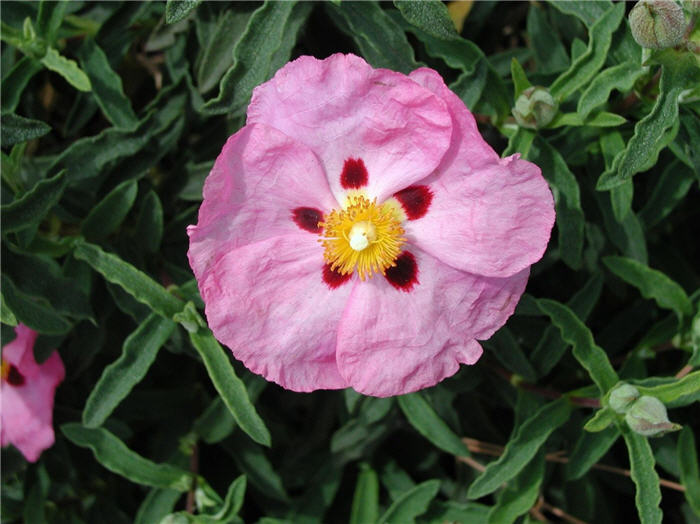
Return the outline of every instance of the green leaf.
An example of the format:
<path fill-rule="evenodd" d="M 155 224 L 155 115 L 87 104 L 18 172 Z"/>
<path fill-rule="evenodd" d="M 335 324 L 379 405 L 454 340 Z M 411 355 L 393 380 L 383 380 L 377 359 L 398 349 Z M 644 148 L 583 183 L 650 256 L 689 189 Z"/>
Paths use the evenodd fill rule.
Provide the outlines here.
<path fill-rule="evenodd" d="M 39 4 L 36 25 L 36 32 L 50 43 L 54 42 L 58 31 L 64 18 L 65 12 L 70 2 L 64 1 L 56 1 L 42 0 Z"/>
<path fill-rule="evenodd" d="M 41 121 L 27 118 L 12 113 L 2 114 L 1 136 L 0 140 L 2 143 L 3 147 L 9 146 L 38 138 L 48 133 L 52 129 L 49 125 Z"/>
<path fill-rule="evenodd" d="M 544 406 L 527 419 L 517 430 L 515 434 L 506 445 L 503 454 L 495 461 L 490 463 L 483 472 L 476 478 L 469 488 L 467 495 L 470 499 L 477 499 L 492 493 L 498 489 L 501 485 L 518 475 L 533 458 L 552 432 L 567 421 L 571 412 L 571 407 L 566 399 L 562 398 Z"/>
<path fill-rule="evenodd" d="M 223 74 L 229 69 L 233 62 L 233 55 L 232 50 L 243 35 L 251 14 L 225 10 L 218 19 L 215 27 L 208 41 L 197 70 L 197 85 L 200 93 L 205 93 L 216 87 Z"/>
<path fill-rule="evenodd" d="M 241 429 L 255 441 L 269 447 L 271 443 L 269 432 L 250 401 L 244 384 L 237 376 L 227 355 L 208 329 L 200 328 L 198 332 L 189 333 L 190 339 L 200 355 L 214 386 Z"/>
<path fill-rule="evenodd" d="M 85 219 L 82 225 L 82 232 L 88 240 L 97 241 L 104 239 L 117 230 L 120 225 L 132 207 L 136 198 L 138 190 L 137 183 L 132 180 L 124 182 L 117 186 L 107 195 L 93 208 Z"/>
<path fill-rule="evenodd" d="M 589 118 L 584 120 L 578 113 L 560 113 L 545 127 L 548 129 L 553 129 L 561 127 L 575 127 L 579 126 L 602 127 L 616 127 L 626 123 L 627 121 L 625 118 L 616 114 L 602 111 Z"/>
<path fill-rule="evenodd" d="M 34 226 L 39 223 L 60 199 L 67 184 L 67 178 L 64 170 L 52 177 L 38 182 L 33 188 L 11 203 L 0 207 L 0 213 L 3 232 L 17 232 Z"/>
<path fill-rule="evenodd" d="M 129 393 L 133 387 L 141 381 L 156 358 L 158 351 L 168 339 L 176 326 L 174 322 L 153 313 L 125 340 L 122 349 L 122 353 L 118 359 L 106 367 L 90 394 L 86 402 L 82 418 L 84 426 L 92 428 L 102 425 L 112 412 Z"/>
<path fill-rule="evenodd" d="M 589 471 L 591 467 L 601 459 L 618 439 L 620 435 L 619 430 L 614 426 L 610 426 L 599 432 L 585 432 L 581 434 L 577 442 L 566 466 L 566 477 L 568 481 L 579 479 Z"/>
<path fill-rule="evenodd" d="M 428 34 L 437 38 L 446 39 L 455 39 L 459 37 L 457 33 L 446 6 L 438 0 L 421 0 L 417 1 L 405 0 L 394 0 L 394 4 L 402 14 L 405 19 Z"/>
<path fill-rule="evenodd" d="M 549 3 L 565 14 L 573 15 L 582 21 L 585 25 L 589 27 L 595 24 L 608 10 L 611 5 L 610 0 L 587 0 L 584 2 L 573 2 L 569 0 L 563 0 L 551 1 Z"/>
<path fill-rule="evenodd" d="M 0 322 L 9 326 L 14 327 L 18 325 L 17 319 L 7 305 L 3 295 L 0 291 Z"/>
<path fill-rule="evenodd" d="M 511 60 L 511 75 L 514 85 L 514 94 L 513 99 L 517 100 L 521 93 L 532 85 L 528 79 L 526 73 L 520 64 L 514 56 Z"/>
<path fill-rule="evenodd" d="M 167 0 L 165 11 L 165 19 L 167 24 L 172 24 L 184 19 L 191 11 L 197 7 L 201 0 Z"/>
<path fill-rule="evenodd" d="M 555 73 L 566 69 L 569 64 L 569 60 L 565 48 L 556 33 L 547 20 L 545 9 L 541 4 L 530 4 L 528 12 L 526 26 L 526 31 L 530 39 L 529 46 L 533 52 L 537 72 L 543 74 Z"/>
<path fill-rule="evenodd" d="M 693 432 L 690 426 L 685 426 L 681 431 L 679 435 L 677 447 L 677 456 L 680 469 L 680 478 L 681 482 L 685 488 L 685 496 L 686 500 L 697 516 L 700 516 L 700 469 L 698 465 L 698 455 Z"/>
<path fill-rule="evenodd" d="M 359 49 L 361 54 L 372 66 L 386 68 L 407 74 L 418 67 L 413 50 L 407 39 L 405 34 L 400 25 L 389 16 L 377 3 L 371 2 L 362 3 L 352 2 L 342 2 L 340 6 L 327 5 L 327 10 L 340 29 L 354 40 Z"/>
<path fill-rule="evenodd" d="M 154 191 L 150 190 L 146 195 L 141 204 L 138 218 L 136 224 L 134 236 L 134 241 L 138 247 L 139 251 L 146 253 L 156 253 L 160 247 L 163 233 L 163 210 L 161 202 L 158 196 Z"/>
<path fill-rule="evenodd" d="M 183 494 L 179 491 L 170 489 L 156 488 L 152 488 L 140 506 L 135 518 L 134 524 L 150 524 L 156 522 L 160 522 L 163 517 L 173 512 L 176 503 Z"/>
<path fill-rule="evenodd" d="M 45 67 L 61 75 L 67 82 L 80 91 L 91 91 L 91 82 L 87 75 L 83 72 L 75 61 L 66 58 L 62 56 L 54 49 L 49 47 L 44 57 L 40 61 Z"/>
<path fill-rule="evenodd" d="M 34 75 L 43 69 L 39 61 L 27 56 L 24 56 L 14 64 L 14 65 L 8 72 L 3 73 L 2 82 L 2 96 L 0 100 L 3 114 L 15 111 L 20 98 L 26 86 Z"/>
<path fill-rule="evenodd" d="M 505 368 L 528 381 L 534 381 L 536 378 L 536 372 L 516 339 L 507 327 L 501 327 L 489 340 L 484 342 L 485 347 L 488 347 L 490 353 L 494 355 Z"/>
<path fill-rule="evenodd" d="M 432 407 L 419 392 L 398 397 L 398 402 L 407 419 L 416 430 L 433 444 L 444 451 L 456 456 L 469 456 L 469 452 L 466 446 L 462 441 L 437 414 Z"/>
<path fill-rule="evenodd" d="M 296 43 L 297 36 L 312 7 L 305 3 L 267 1 L 252 14 L 244 34 L 238 41 L 233 49 L 233 64 L 224 75 L 220 83 L 219 95 L 205 103 L 202 110 L 205 114 L 239 113 L 249 102 L 253 88 L 267 80 L 289 59 L 292 49 Z"/>
<path fill-rule="evenodd" d="M 596 75 L 584 91 L 579 99 L 577 107 L 577 111 L 581 118 L 585 120 L 591 112 L 608 102 L 612 90 L 616 89 L 622 92 L 629 92 L 633 87 L 635 83 L 644 73 L 644 68 L 632 61 L 628 61 L 621 64 L 608 68 Z"/>
<path fill-rule="evenodd" d="M 656 397 L 665 404 L 671 403 L 681 397 L 685 396 L 694 395 L 700 391 L 700 370 L 688 374 L 683 377 L 664 384 L 653 386 L 644 386 L 635 384 L 641 395 L 646 395 Z"/>
<path fill-rule="evenodd" d="M 138 120 L 129 100 L 123 90 L 121 77 L 111 68 L 106 55 L 93 39 L 89 38 L 84 41 L 78 53 L 78 57 L 84 70 L 87 73 L 95 100 L 108 120 L 117 128 L 129 130 L 134 129 L 138 124 Z"/>
<path fill-rule="evenodd" d="M 536 133 L 532 130 L 518 126 L 515 132 L 509 138 L 508 145 L 502 154 L 502 158 L 505 158 L 515 153 L 520 153 L 523 158 L 529 158 L 529 152 L 536 135 Z"/>
<path fill-rule="evenodd" d="M 538 164 L 542 170 L 543 175 L 550 185 L 554 194 L 556 210 L 556 222 L 558 231 L 559 251 L 563 261 L 574 270 L 581 267 L 584 235 L 584 217 L 580 197 L 580 190 L 576 178 L 570 170 L 567 164 L 558 151 L 551 146 L 548 142 L 538 137 L 533 144 L 531 151 L 530 159 Z"/>
<path fill-rule="evenodd" d="M 625 12 L 625 4 L 618 3 L 606 11 L 591 27 L 589 33 L 589 40 L 587 50 L 572 63 L 569 69 L 557 78 L 550 87 L 551 94 L 556 98 L 563 100 L 585 85 L 593 78 L 600 68 L 604 65 L 611 42 L 613 33 L 621 23 Z"/>
<path fill-rule="evenodd" d="M 679 125 L 678 118 L 679 96 L 684 87 L 683 72 L 675 68 L 663 66 L 659 87 L 660 91 L 653 108 L 646 116 L 635 125 L 634 132 L 625 149 L 615 160 L 611 168 L 601 175 L 595 187 L 599 190 L 608 190 L 623 183 L 637 173 L 647 169 L 655 163 L 661 150 L 667 145 L 668 141 L 659 139 L 669 130 Z"/>
<path fill-rule="evenodd" d="M 91 449 L 96 459 L 107 469 L 136 483 L 149 486 L 164 488 L 169 488 L 180 491 L 186 491 L 190 488 L 192 480 L 190 473 L 169 464 L 158 464 L 146 459 L 128 448 L 125 444 L 114 435 L 105 429 L 101 428 L 87 428 L 77 423 L 69 423 L 61 426 L 61 430 L 70 441 L 79 446 Z"/>
<path fill-rule="evenodd" d="M 246 475 L 239 475 L 230 485 L 227 491 L 227 494 L 219 511 L 209 517 L 214 522 L 227 522 L 238 514 L 242 506 L 247 484 Z"/>
<path fill-rule="evenodd" d="M 366 464 L 362 464 L 355 488 L 349 522 L 351 524 L 362 524 L 376 522 L 379 515 L 379 509 L 378 505 L 379 497 L 379 485 L 377 473 L 371 467 Z"/>
<path fill-rule="evenodd" d="M 624 426 L 622 432 L 628 451 L 630 463 L 631 477 L 636 487 L 635 500 L 641 524 L 660 524 L 663 519 L 663 514 L 660 508 L 661 497 L 659 477 L 654 468 L 655 464 L 654 455 L 647 439 Z"/>
<path fill-rule="evenodd" d="M 618 382 L 618 378 L 604 350 L 595 344 L 591 331 L 576 315 L 573 311 L 565 305 L 551 299 L 538 299 L 538 307 L 550 317 L 554 325 L 558 327 L 564 340 L 573 346 L 573 355 L 587 371 L 603 395 Z"/>
<path fill-rule="evenodd" d="M 559 330 L 555 326 L 549 325 L 530 356 L 530 360 L 541 376 L 548 374 L 561 359 L 567 347 L 566 342 L 561 338 Z M 566 303 L 583 322 L 585 322 L 600 297 L 603 286 L 603 277 L 599 273 L 593 275 L 579 291 Z"/>
<path fill-rule="evenodd" d="M 590 418 L 584 426 L 585 431 L 596 433 L 605 430 L 611 424 L 617 420 L 615 413 L 610 409 L 606 407 L 600 409 L 595 412 L 594 416 Z"/>
<path fill-rule="evenodd" d="M 16 320 L 41 333 L 49 335 L 59 335 L 64 334 L 70 330 L 72 326 L 64 317 L 57 312 L 45 298 L 30 295 L 18 289 L 9 277 L 2 273 L 2 293 L 5 305 Z"/>
<path fill-rule="evenodd" d="M 406 492 L 392 504 L 377 522 L 377 524 L 406 524 L 414 522 L 415 517 L 419 516 L 427 511 L 428 506 L 437 494 L 440 486 L 440 480 L 429 480 L 417 485 Z"/>
<path fill-rule="evenodd" d="M 505 489 L 500 493 L 496 504 L 488 514 L 488 524 L 511 524 L 520 516 L 526 513 L 535 505 L 545 473 L 545 460 L 544 453 L 540 450 L 536 457 L 530 461 L 516 477 L 509 481 Z"/>
<path fill-rule="evenodd" d="M 682 287 L 663 273 L 657 270 L 652 269 L 645 265 L 629 258 L 615 256 L 603 257 L 603 262 L 607 268 L 623 280 L 638 289 L 645 298 L 653 299 L 659 307 L 675 311 L 680 316 L 689 316 L 693 314 L 693 305 Z"/>
<path fill-rule="evenodd" d="M 155 312 L 169 319 L 182 310 L 185 304 L 166 291 L 161 285 L 157 283 L 150 277 L 116 255 L 104 251 L 98 246 L 81 240 L 76 243 L 74 254 L 75 257 L 88 263 L 94 270 L 103 275 L 106 280 L 118 285 L 138 301 L 148 306 Z"/>
<path fill-rule="evenodd" d="M 684 200 L 695 180 L 692 169 L 678 161 L 670 162 L 654 186 L 653 192 L 639 213 L 639 217 L 648 229 L 657 225 L 663 220 Z"/>

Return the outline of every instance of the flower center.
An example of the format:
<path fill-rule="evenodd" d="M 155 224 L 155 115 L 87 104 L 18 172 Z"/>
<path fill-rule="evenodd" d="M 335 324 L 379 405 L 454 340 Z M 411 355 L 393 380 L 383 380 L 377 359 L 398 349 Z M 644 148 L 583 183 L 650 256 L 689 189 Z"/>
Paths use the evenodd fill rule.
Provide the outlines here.
<path fill-rule="evenodd" d="M 325 249 L 324 258 L 330 265 L 331 269 L 341 274 L 351 274 L 356 268 L 361 279 L 372 277 L 374 272 L 384 274 L 387 268 L 394 266 L 402 245 L 406 239 L 402 236 L 404 232 L 394 206 L 389 203 L 377 205 L 375 200 L 371 201 L 362 195 L 349 197 L 347 208 L 331 211 L 318 225 L 323 228 L 323 235 L 320 240 Z"/>

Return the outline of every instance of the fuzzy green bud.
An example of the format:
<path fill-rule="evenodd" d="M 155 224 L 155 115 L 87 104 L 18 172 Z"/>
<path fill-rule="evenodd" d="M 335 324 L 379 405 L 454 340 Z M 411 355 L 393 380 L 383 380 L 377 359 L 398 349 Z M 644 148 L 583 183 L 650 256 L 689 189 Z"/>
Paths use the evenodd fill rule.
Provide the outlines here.
<path fill-rule="evenodd" d="M 670 422 L 668 418 L 666 407 L 659 399 L 649 396 L 642 396 L 629 408 L 625 416 L 625 420 L 629 427 L 635 432 L 643 436 L 650 437 L 662 436 L 666 433 L 679 430 L 682 426 Z"/>
<path fill-rule="evenodd" d="M 631 385 L 623 383 L 615 387 L 610 393 L 608 404 L 611 409 L 620 414 L 623 414 L 627 412 L 629 408 L 640 396 L 638 389 Z"/>
<path fill-rule="evenodd" d="M 541 86 L 533 86 L 524 90 L 518 98 L 512 111 L 512 113 L 518 124 L 522 127 L 533 129 L 538 129 L 543 127 L 550 123 L 558 111 L 558 103 L 552 96 L 546 88 Z"/>
<path fill-rule="evenodd" d="M 641 47 L 659 49 L 673 47 L 681 43 L 687 24 L 681 6 L 671 0 L 642 0 L 636 4 L 630 12 L 629 17 L 630 29 L 635 40 Z"/>

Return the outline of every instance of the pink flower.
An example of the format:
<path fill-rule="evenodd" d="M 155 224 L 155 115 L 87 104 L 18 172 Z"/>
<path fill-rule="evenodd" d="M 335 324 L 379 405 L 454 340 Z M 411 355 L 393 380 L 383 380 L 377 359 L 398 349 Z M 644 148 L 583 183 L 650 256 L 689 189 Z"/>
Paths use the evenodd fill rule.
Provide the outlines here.
<path fill-rule="evenodd" d="M 481 138 L 472 115 L 436 72 L 423 67 L 408 75 L 371 67 L 358 56 L 336 54 L 322 61 L 305 55 L 281 68 L 272 79 L 256 88 L 247 113 L 247 125 L 229 138 L 206 181 L 197 225 L 188 227 L 190 239 L 189 259 L 205 303 L 208 322 L 215 335 L 251 370 L 293 391 L 352 387 L 359 392 L 377 396 L 399 395 L 428 387 L 457 372 L 460 363 L 475 364 L 483 351 L 477 340 L 487 339 L 510 317 L 526 285 L 530 265 L 542 258 L 554 220 L 552 195 L 538 168 L 515 155 L 502 160 Z"/>
<path fill-rule="evenodd" d="M 65 376 L 64 366 L 57 351 L 52 352 L 49 358 L 40 365 L 34 359 L 33 349 L 38 333 L 21 324 L 14 329 L 18 337 L 2 348 L 2 379 L 0 384 L 1 402 L 0 414 L 1 420 L 0 436 L 1 446 L 11 443 L 19 449 L 28 461 L 35 462 L 43 451 L 53 445 L 55 436 L 52 424 L 53 405 L 55 389 Z"/>

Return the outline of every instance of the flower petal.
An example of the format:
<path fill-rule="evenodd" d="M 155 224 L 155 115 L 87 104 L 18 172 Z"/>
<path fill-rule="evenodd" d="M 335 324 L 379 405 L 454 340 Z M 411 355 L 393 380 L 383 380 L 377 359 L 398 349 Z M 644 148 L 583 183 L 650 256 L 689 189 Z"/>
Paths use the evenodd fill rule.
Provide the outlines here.
<path fill-rule="evenodd" d="M 21 386 L 13 386 L 4 382 L 0 385 L 2 409 L 1 413 L 0 442 L 2 446 L 12 443 L 30 462 L 35 462 L 43 451 L 52 445 L 55 439 L 52 421 L 55 389 L 65 376 L 64 366 L 57 351 L 53 352 L 45 362 L 37 365 L 33 355 L 33 347 L 37 333 L 20 324 L 16 329 L 18 337 L 3 348 L 2 358 L 16 367 L 25 379 Z"/>
<path fill-rule="evenodd" d="M 338 372 L 336 362 L 336 334 L 341 316 L 354 282 L 341 285 L 333 289 L 324 282 L 323 248 L 312 235 L 290 235 L 269 239 L 238 248 L 221 245 L 198 277 L 199 288 L 206 307 L 207 321 L 217 339 L 229 347 L 235 356 L 252 371 L 291 390 L 298 391 L 346 388 L 347 384 Z"/>
<path fill-rule="evenodd" d="M 196 275 L 202 271 L 201 267 L 220 244 L 224 243 L 234 248 L 275 236 L 297 234 L 316 237 L 298 222 L 299 209 L 314 209 L 323 213 L 337 206 L 328 186 L 324 172 L 315 155 L 305 146 L 267 125 L 247 125 L 230 138 L 225 145 L 204 185 L 204 199 L 200 208 L 198 224 L 187 229 L 190 239 L 190 261 Z"/>
<path fill-rule="evenodd" d="M 455 123 L 451 147 L 435 173 L 420 182 L 428 186 L 433 196 L 429 211 L 423 217 L 404 223 L 407 237 L 432 255 L 455 268 L 483 276 L 505 277 L 516 274 L 540 259 L 545 251 L 555 219 L 552 194 L 538 167 L 516 155 L 501 160 L 481 137 L 472 115 L 460 100 L 445 86 L 438 74 L 426 68 L 412 72 L 411 77 L 440 95 L 447 103 Z"/>
<path fill-rule="evenodd" d="M 377 276 L 355 286 L 340 324 L 338 336 L 338 369 L 350 386 L 362 393 L 381 397 L 407 393 L 431 386 L 456 372 L 460 363 L 474 364 L 483 352 L 476 339 L 486 339 L 502 326 L 514 310 L 527 282 L 529 269 L 508 278 L 492 278 L 477 276 L 454 269 L 411 245 L 408 250 L 414 256 L 418 269 L 417 282 L 409 291 L 398 289 L 384 278 Z"/>
<path fill-rule="evenodd" d="M 330 187 L 340 202 L 344 194 L 340 178 L 347 160 L 354 165 L 362 161 L 368 172 L 367 191 L 369 197 L 382 201 L 397 191 L 428 175 L 436 168 L 449 145 L 452 125 L 445 103 L 428 90 L 399 73 L 383 69 L 374 69 L 362 59 L 353 55 L 334 54 L 323 61 L 304 55 L 280 69 L 273 79 L 255 88 L 248 112 L 248 123 L 265 123 L 304 143 L 319 155 L 328 175 Z"/>

